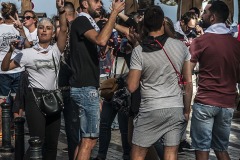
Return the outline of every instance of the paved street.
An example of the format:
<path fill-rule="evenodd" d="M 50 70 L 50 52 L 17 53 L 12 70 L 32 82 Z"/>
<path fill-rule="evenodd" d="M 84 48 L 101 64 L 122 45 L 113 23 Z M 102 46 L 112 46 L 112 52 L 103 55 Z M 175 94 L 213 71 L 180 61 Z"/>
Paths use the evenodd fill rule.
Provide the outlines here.
<path fill-rule="evenodd" d="M 240 158 L 240 113 L 237 115 L 235 114 L 232 124 L 231 130 L 230 141 L 229 151 L 231 159 L 232 160 L 239 160 Z M 108 151 L 107 160 L 121 160 L 122 152 L 121 144 L 121 140 L 119 130 L 115 130 L 113 131 L 112 132 L 112 137 L 109 150 Z M 64 123 L 62 122 L 61 132 L 60 135 L 59 140 L 58 151 L 57 160 L 67 160 L 67 153 L 65 153 L 61 150 L 67 147 L 66 140 L 66 138 L 64 128 Z M 182 155 L 179 155 L 179 160 L 193 160 L 195 159 L 194 152 L 186 152 Z M 0 160 L 13 160 L 14 154 L 6 154 L 0 153 Z M 92 157 L 96 157 L 98 148 L 98 144 L 94 150 L 92 154 Z M 210 160 L 216 160 L 216 158 L 212 150 L 211 153 Z M 25 137 L 26 144 L 25 146 L 27 149 L 28 145 L 27 140 L 30 138 L 27 134 Z M 189 126 L 188 124 L 187 135 L 189 141 L 190 141 L 189 136 Z"/>

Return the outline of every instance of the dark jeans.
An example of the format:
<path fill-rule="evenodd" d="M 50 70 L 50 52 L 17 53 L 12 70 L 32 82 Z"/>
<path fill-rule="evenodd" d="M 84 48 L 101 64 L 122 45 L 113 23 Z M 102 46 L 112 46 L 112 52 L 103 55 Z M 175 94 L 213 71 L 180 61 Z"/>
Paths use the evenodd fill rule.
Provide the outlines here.
<path fill-rule="evenodd" d="M 121 136 L 123 152 L 123 159 L 130 159 L 129 155 L 130 153 L 130 146 L 128 142 L 128 117 L 126 114 L 119 112 L 117 112 L 112 106 L 112 104 L 113 103 L 104 101 L 103 103 L 100 122 L 100 127 L 99 144 L 98 157 L 102 159 L 106 159 L 106 157 L 109 145 L 111 138 L 111 125 L 117 113 L 118 113 L 118 119 Z"/>
<path fill-rule="evenodd" d="M 70 90 L 63 90 L 62 92 L 64 103 L 64 108 L 63 112 L 65 124 L 65 130 L 67 138 L 68 146 L 68 152 L 69 160 L 73 160 L 74 158 L 74 153 L 76 148 L 79 143 L 79 122 L 78 111 L 76 111 L 76 107 L 72 106 L 75 104 L 71 101 L 70 94 Z"/>
<path fill-rule="evenodd" d="M 39 137 L 40 139 L 43 143 L 43 148 L 42 146 L 43 152 L 43 159 L 46 160 L 56 160 L 57 151 L 58 139 L 60 131 L 61 115 L 61 114 L 49 117 L 45 117 L 41 112 L 39 108 L 37 107 L 32 93 L 30 89 L 27 92 L 25 99 L 26 104 L 25 109 L 26 117 L 29 130 L 30 137 Z M 26 160 L 30 159 L 30 151 L 29 148 L 24 158 Z"/>

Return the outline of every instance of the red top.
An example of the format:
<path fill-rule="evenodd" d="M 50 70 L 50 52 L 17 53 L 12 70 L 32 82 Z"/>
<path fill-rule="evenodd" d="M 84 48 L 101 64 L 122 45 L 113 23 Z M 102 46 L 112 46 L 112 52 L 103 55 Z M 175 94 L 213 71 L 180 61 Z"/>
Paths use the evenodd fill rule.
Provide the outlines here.
<path fill-rule="evenodd" d="M 194 39 L 190 47 L 191 59 L 193 63 L 199 62 L 199 76 L 198 89 L 197 94 L 195 98 L 195 102 L 198 102 L 203 104 L 227 108 L 235 108 L 236 89 L 236 85 L 239 74 L 240 56 L 240 42 L 238 41 L 230 35 L 224 34 L 226 35 L 207 33 L 196 39 Z"/>

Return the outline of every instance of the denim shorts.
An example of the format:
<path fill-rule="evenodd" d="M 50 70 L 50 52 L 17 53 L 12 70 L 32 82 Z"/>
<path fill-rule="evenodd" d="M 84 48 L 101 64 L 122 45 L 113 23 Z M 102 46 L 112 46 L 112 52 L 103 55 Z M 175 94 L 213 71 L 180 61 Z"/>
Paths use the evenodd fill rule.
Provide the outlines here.
<path fill-rule="evenodd" d="M 17 89 L 18 89 L 20 78 L 21 73 L 12 73 L 10 74 L 0 74 L 0 98 L 3 98 L 9 95 L 15 96 L 16 94 Z"/>
<path fill-rule="evenodd" d="M 233 115 L 234 109 L 230 108 L 224 108 L 213 106 L 205 105 L 197 103 L 194 103 L 192 110 L 193 110 L 191 122 L 191 129 L 192 147 L 197 150 L 202 151 L 209 151 L 211 147 L 214 151 L 227 151 L 228 146 L 229 142 L 230 130 L 231 126 L 231 122 Z"/>
<path fill-rule="evenodd" d="M 92 138 L 98 137 L 99 135 L 100 112 L 99 100 L 99 96 L 98 91 L 96 88 L 97 87 L 83 87 L 79 88 L 71 88 L 71 97 L 73 101 L 76 105 L 75 105 L 79 111 L 80 125 L 80 137 L 87 138 L 91 137 Z"/>

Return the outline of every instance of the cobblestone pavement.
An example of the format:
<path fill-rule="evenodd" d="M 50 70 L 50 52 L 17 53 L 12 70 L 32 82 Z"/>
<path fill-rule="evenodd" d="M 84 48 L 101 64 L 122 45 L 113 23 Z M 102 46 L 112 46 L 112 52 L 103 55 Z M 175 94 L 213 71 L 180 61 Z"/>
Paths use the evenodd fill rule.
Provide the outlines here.
<path fill-rule="evenodd" d="M 229 152 L 231 159 L 232 160 L 239 160 L 240 158 L 240 112 L 239 115 L 234 118 L 232 122 L 231 132 L 230 139 Z M 108 151 L 107 160 L 121 160 L 122 155 L 121 140 L 119 130 L 115 130 L 113 131 L 112 132 L 112 138 L 110 144 L 109 150 Z M 57 160 L 66 160 L 68 159 L 67 154 L 61 150 L 67 147 L 66 141 L 66 137 L 64 129 L 63 122 L 62 121 L 61 133 L 60 133 L 58 149 L 57 158 Z M 179 160 L 194 160 L 195 158 L 194 152 L 186 152 L 182 155 L 179 155 Z M 6 154 L 0 153 L 0 160 L 14 160 L 14 153 L 10 154 Z M 94 150 L 92 154 L 92 157 L 96 157 L 98 149 L 98 143 Z M 216 160 L 216 158 L 213 151 L 211 151 L 210 154 L 210 160 Z M 25 139 L 26 143 L 25 144 L 25 148 L 29 147 L 28 146 L 27 140 L 30 138 L 26 134 Z M 187 135 L 188 141 L 190 141 L 189 134 L 189 128 L 190 124 L 189 123 L 187 130 Z"/>

